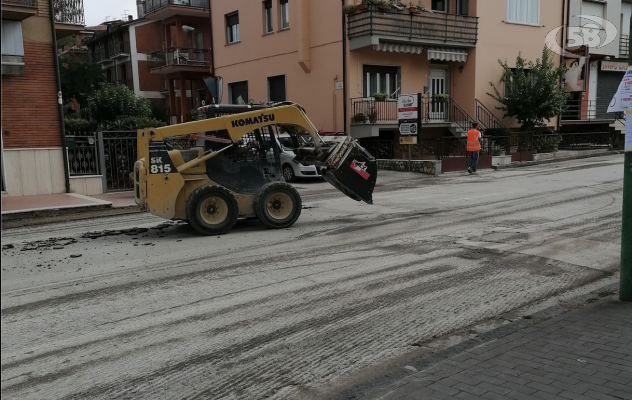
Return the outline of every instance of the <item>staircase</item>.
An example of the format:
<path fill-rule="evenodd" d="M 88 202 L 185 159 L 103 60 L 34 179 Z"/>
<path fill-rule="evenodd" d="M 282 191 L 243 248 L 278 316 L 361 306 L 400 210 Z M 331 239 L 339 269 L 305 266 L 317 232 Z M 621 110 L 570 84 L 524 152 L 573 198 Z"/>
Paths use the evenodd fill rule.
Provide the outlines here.
<path fill-rule="evenodd" d="M 476 117 L 480 127 L 484 130 L 486 135 L 503 136 L 509 136 L 510 130 L 484 105 L 476 98 Z"/>
<path fill-rule="evenodd" d="M 610 123 L 608 126 L 618 134 L 623 134 L 625 133 L 626 125 L 626 118 L 625 113 L 621 112 L 619 113 L 615 113 L 613 114 L 615 118 L 614 122 Z"/>

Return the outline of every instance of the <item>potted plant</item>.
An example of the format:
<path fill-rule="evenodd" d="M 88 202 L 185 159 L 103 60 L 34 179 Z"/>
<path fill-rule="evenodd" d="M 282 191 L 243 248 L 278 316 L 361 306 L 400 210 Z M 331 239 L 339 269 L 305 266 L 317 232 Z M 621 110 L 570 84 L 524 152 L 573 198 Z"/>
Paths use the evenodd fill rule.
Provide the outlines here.
<path fill-rule="evenodd" d="M 361 122 L 365 122 L 367 117 L 366 116 L 364 113 L 357 113 L 354 117 L 354 122 L 360 123 Z"/>
<path fill-rule="evenodd" d="M 343 6 L 343 12 L 346 14 L 352 14 L 356 12 L 357 10 L 357 6 L 354 4 L 347 4 Z"/>
<path fill-rule="evenodd" d="M 356 6 L 356 10 L 359 11 L 368 9 L 370 3 L 371 5 L 376 0 L 362 0 L 361 3 Z"/>
<path fill-rule="evenodd" d="M 392 2 L 389 0 L 378 0 L 377 4 L 376 4 L 378 9 L 382 10 L 386 10 L 391 9 L 392 5 Z"/>
<path fill-rule="evenodd" d="M 449 99 L 449 95 L 444 93 L 433 94 L 433 101 L 436 103 L 446 103 Z"/>
<path fill-rule="evenodd" d="M 388 94 L 386 93 L 375 93 L 373 96 L 376 101 L 380 101 L 381 102 L 385 101 L 388 97 Z"/>
<path fill-rule="evenodd" d="M 426 7 L 421 0 L 419 0 L 417 6 L 417 10 L 422 11 L 426 11 Z"/>
<path fill-rule="evenodd" d="M 376 109 L 375 107 L 371 107 L 367 115 L 370 123 L 375 124 L 377 121 L 378 114 Z"/>
<path fill-rule="evenodd" d="M 417 7 L 411 2 L 409 2 L 408 7 L 407 7 L 410 13 L 417 13 Z"/>

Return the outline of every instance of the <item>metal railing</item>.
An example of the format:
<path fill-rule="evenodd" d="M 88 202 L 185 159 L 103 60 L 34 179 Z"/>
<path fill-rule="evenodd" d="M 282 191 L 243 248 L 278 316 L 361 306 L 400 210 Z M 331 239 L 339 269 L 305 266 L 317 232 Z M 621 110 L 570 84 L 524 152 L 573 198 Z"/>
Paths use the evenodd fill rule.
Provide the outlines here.
<path fill-rule="evenodd" d="M 488 135 L 509 135 L 509 129 L 503 124 L 501 120 L 494 115 L 487 107 L 480 102 L 480 100 L 476 99 L 476 119 L 482 129 Z"/>
<path fill-rule="evenodd" d="M 37 0 L 2 0 L 1 3 L 2 4 L 15 6 L 32 7 L 37 7 Z"/>
<path fill-rule="evenodd" d="M 420 14 L 379 10 L 371 6 L 367 9 L 348 15 L 348 37 L 351 38 L 369 35 L 380 35 L 411 39 L 426 39 L 436 41 L 463 43 L 473 45 L 477 44 L 478 26 L 478 17 L 474 17 L 443 13 L 437 13 L 421 12 Z"/>
<path fill-rule="evenodd" d="M 108 48 L 107 55 L 111 58 L 117 56 L 117 55 L 128 54 L 130 53 L 130 46 L 129 41 L 117 41 L 109 44 L 108 43 Z"/>
<path fill-rule="evenodd" d="M 51 0 L 53 3 L 55 21 L 61 23 L 79 25 L 85 25 L 84 12 L 83 0 Z"/>
<path fill-rule="evenodd" d="M 67 132 L 67 143 L 68 165 L 71 177 L 72 176 L 99 175 L 99 162 L 97 146 L 97 139 L 96 135 L 77 132 Z"/>
<path fill-rule="evenodd" d="M 147 64 L 149 70 L 160 68 L 167 66 L 181 66 L 210 67 L 210 54 L 209 50 L 205 49 L 179 48 L 170 48 L 163 50 L 148 54 L 148 60 Z"/>
<path fill-rule="evenodd" d="M 629 39 L 630 39 L 629 35 L 620 35 L 619 59 L 620 58 L 627 58 L 629 55 Z"/>
<path fill-rule="evenodd" d="M 197 8 L 203 10 L 208 10 L 210 2 L 209 0 L 145 0 L 144 6 L 146 14 L 153 12 L 165 7 L 170 6 L 181 6 L 186 7 Z"/>
<path fill-rule="evenodd" d="M 614 120 L 615 116 L 611 113 L 606 112 L 607 105 L 600 110 L 598 107 L 598 102 L 594 100 L 587 101 L 577 100 L 568 100 L 566 107 L 561 116 L 562 121 L 583 121 L 606 120 Z"/>
<path fill-rule="evenodd" d="M 398 118 L 397 100 L 389 99 L 382 101 L 377 101 L 371 98 L 355 98 L 350 100 L 352 101 L 352 106 L 354 122 L 359 123 L 363 123 L 365 119 L 367 123 L 392 122 L 397 122 Z"/>

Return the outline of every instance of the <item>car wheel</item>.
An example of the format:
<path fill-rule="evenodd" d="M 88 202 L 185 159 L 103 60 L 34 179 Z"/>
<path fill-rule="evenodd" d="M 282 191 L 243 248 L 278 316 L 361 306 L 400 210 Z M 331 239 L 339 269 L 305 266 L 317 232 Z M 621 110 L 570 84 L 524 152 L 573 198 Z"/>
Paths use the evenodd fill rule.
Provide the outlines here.
<path fill-rule="evenodd" d="M 254 209 L 255 213 L 261 222 L 266 226 L 270 228 L 286 228 L 292 226 L 300 216 L 302 208 L 302 201 L 299 194 L 294 187 L 288 184 L 279 182 L 272 182 L 262 187 L 256 196 L 254 202 Z"/>
<path fill-rule="evenodd" d="M 287 164 L 286 163 L 283 167 L 283 176 L 286 182 L 293 182 L 296 180 L 296 176 L 293 169 L 291 165 Z"/>
<path fill-rule="evenodd" d="M 218 235 L 226 233 L 234 226 L 238 219 L 239 209 L 238 204 L 235 198 L 229 191 L 222 187 L 216 186 L 204 186 L 197 189 L 188 196 L 186 203 L 186 212 L 189 223 L 195 230 L 204 235 Z"/>

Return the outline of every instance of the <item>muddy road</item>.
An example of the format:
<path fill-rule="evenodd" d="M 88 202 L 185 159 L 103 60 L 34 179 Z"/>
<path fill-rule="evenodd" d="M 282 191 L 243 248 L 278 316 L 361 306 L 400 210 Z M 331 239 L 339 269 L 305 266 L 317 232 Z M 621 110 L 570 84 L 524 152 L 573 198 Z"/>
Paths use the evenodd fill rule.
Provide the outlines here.
<path fill-rule="evenodd" d="M 298 182 L 305 208 L 295 227 L 278 231 L 265 230 L 257 221 L 241 221 L 231 233 L 220 237 L 199 237 L 185 224 L 167 223 L 146 213 L 2 231 L 2 396 L 8 399 L 290 399 L 327 398 L 388 368 L 395 368 L 436 339 L 455 331 L 469 335 L 523 316 L 529 308 L 575 289 L 615 282 L 620 252 L 623 156 L 612 156 L 496 172 L 484 171 L 478 175 L 448 174 L 437 178 L 403 173 L 380 173 L 372 205 L 354 203 L 325 183 Z"/>

